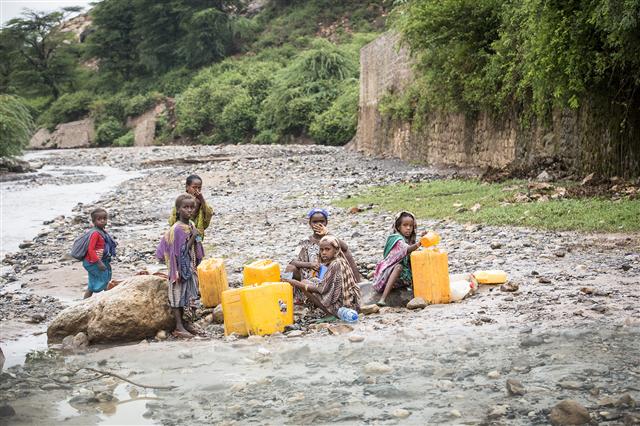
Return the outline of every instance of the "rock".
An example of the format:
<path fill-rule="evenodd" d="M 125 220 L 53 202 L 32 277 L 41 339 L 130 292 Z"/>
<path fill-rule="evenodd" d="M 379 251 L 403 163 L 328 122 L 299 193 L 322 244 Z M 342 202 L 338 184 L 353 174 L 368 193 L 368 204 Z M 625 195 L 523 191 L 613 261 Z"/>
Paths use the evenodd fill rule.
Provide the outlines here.
<path fill-rule="evenodd" d="M 594 290 L 592 287 L 583 287 L 579 290 L 584 294 L 590 295 L 593 294 Z"/>
<path fill-rule="evenodd" d="M 369 304 L 371 305 L 365 305 L 360 307 L 360 313 L 361 313 L 365 315 L 369 315 L 374 314 L 379 312 L 380 308 L 378 305 L 374 304 Z"/>
<path fill-rule="evenodd" d="M 516 395 L 521 396 L 525 394 L 526 390 L 522 384 L 518 380 L 512 379 L 507 379 L 506 384 L 507 391 L 509 395 Z"/>
<path fill-rule="evenodd" d="M 630 270 L 631 269 L 631 265 L 629 264 L 622 264 L 621 267 L 622 270 L 625 271 L 625 272 Z"/>
<path fill-rule="evenodd" d="M 554 179 L 552 177 L 546 170 L 544 171 L 542 171 L 536 178 L 537 181 L 540 182 L 549 182 Z"/>
<path fill-rule="evenodd" d="M 24 249 L 29 248 L 33 246 L 33 242 L 31 241 L 25 241 L 19 244 L 19 249 Z"/>
<path fill-rule="evenodd" d="M 28 148 L 31 149 L 46 149 L 51 147 L 50 138 L 51 140 L 51 132 L 45 128 L 41 128 L 31 137 Z"/>
<path fill-rule="evenodd" d="M 500 373 L 496 370 L 492 370 L 494 371 L 490 371 L 487 375 L 488 378 L 492 379 L 496 379 L 500 377 Z"/>
<path fill-rule="evenodd" d="M 70 404 L 88 404 L 98 402 L 98 401 L 94 392 L 90 390 L 85 388 L 81 388 L 76 395 L 72 397 L 69 401 Z"/>
<path fill-rule="evenodd" d="M 156 122 L 159 115 L 167 110 L 165 103 L 159 103 L 139 116 L 133 118 L 129 117 L 127 120 L 127 127 L 133 128 L 134 138 L 134 146 L 152 146 L 155 138 Z"/>
<path fill-rule="evenodd" d="M 178 356 L 179 359 L 192 359 L 193 357 L 193 356 L 191 352 L 187 350 L 184 350 L 180 352 Z"/>
<path fill-rule="evenodd" d="M 40 389 L 45 390 L 53 390 L 60 389 L 60 387 L 58 384 L 54 383 L 46 383 L 40 387 Z"/>
<path fill-rule="evenodd" d="M 347 324 L 333 324 L 328 327 L 330 334 L 336 335 L 349 333 L 353 331 L 353 327 Z"/>
<path fill-rule="evenodd" d="M 500 418 L 506 415 L 509 407 L 505 405 L 495 405 L 489 410 L 488 417 L 491 420 L 495 420 Z"/>
<path fill-rule="evenodd" d="M 407 303 L 406 307 L 409 309 L 413 310 L 418 309 L 423 309 L 429 305 L 427 303 L 423 298 L 419 297 L 415 297 Z"/>
<path fill-rule="evenodd" d="M 576 401 L 567 399 L 562 401 L 554 406 L 551 410 L 549 417 L 550 422 L 554 425 L 581 425 L 590 423 L 591 419 L 588 410 Z"/>
<path fill-rule="evenodd" d="M 586 176 L 585 176 L 581 182 L 581 186 L 582 184 L 583 186 L 589 183 L 593 180 L 594 176 L 594 173 L 591 173 Z"/>
<path fill-rule="evenodd" d="M 463 416 L 462 415 L 460 411 L 456 409 L 454 409 L 450 411 L 449 414 L 453 417 L 459 418 Z"/>
<path fill-rule="evenodd" d="M 502 243 L 497 241 L 494 241 L 490 243 L 490 248 L 496 250 L 494 249 L 498 249 L 502 248 Z"/>
<path fill-rule="evenodd" d="M 539 280 L 539 284 L 540 283 L 546 284 L 551 283 L 551 280 L 545 277 L 539 277 L 538 282 Z"/>
<path fill-rule="evenodd" d="M 155 338 L 160 341 L 162 340 L 166 340 L 168 336 L 167 332 L 164 330 L 159 330 L 156 334 Z"/>
<path fill-rule="evenodd" d="M 349 341 L 353 343 L 356 343 L 364 341 L 364 336 L 360 335 L 353 335 L 349 336 Z"/>
<path fill-rule="evenodd" d="M 393 368 L 389 365 L 378 362 L 371 362 L 365 365 L 364 370 L 366 374 L 374 375 L 378 375 L 387 374 L 393 371 Z"/>
<path fill-rule="evenodd" d="M 389 295 L 386 300 L 386 304 L 391 307 L 405 307 L 409 301 L 413 298 L 413 293 L 410 289 L 406 289 L 394 289 Z M 360 283 L 362 305 L 364 306 L 374 304 L 379 300 L 380 294 L 374 290 L 370 281 L 366 281 Z"/>
<path fill-rule="evenodd" d="M 224 322 L 224 318 L 222 308 L 222 304 L 219 304 L 214 308 L 213 313 L 213 321 L 218 324 L 223 324 Z"/>
<path fill-rule="evenodd" d="M 45 320 L 45 315 L 44 315 L 41 313 L 36 313 L 32 314 L 29 320 L 29 322 L 34 323 L 39 323 Z"/>
<path fill-rule="evenodd" d="M 393 411 L 392 414 L 394 417 L 403 419 L 409 417 L 411 414 L 411 412 L 405 409 L 400 408 Z"/>
<path fill-rule="evenodd" d="M 508 282 L 506 283 L 505 283 L 500 286 L 500 290 L 504 292 L 514 292 L 518 290 L 519 289 L 519 285 L 516 283 L 512 282 Z"/>
<path fill-rule="evenodd" d="M 73 343 L 74 347 L 79 348 L 85 347 L 88 346 L 89 342 L 87 336 L 84 332 L 78 332 L 73 338 Z"/>
<path fill-rule="evenodd" d="M 471 212 L 475 213 L 479 210 L 481 209 L 481 205 L 479 203 L 475 203 L 470 209 Z"/>
<path fill-rule="evenodd" d="M 13 408 L 13 407 L 8 404 L 4 404 L 0 405 L 0 417 L 10 417 L 15 415 L 16 414 L 14 409 Z"/>
<path fill-rule="evenodd" d="M 561 258 L 566 256 L 566 251 L 564 250 L 556 250 L 554 253 L 555 256 Z"/>
<path fill-rule="evenodd" d="M 49 142 L 53 147 L 62 148 L 84 148 L 89 147 L 95 138 L 94 121 L 91 117 L 83 120 L 59 124 L 51 136 Z"/>
<path fill-rule="evenodd" d="M 5 360 L 6 359 L 2 350 L 2 348 L 0 348 L 0 372 L 2 372 Z"/>
<path fill-rule="evenodd" d="M 636 401 L 632 398 L 630 394 L 627 393 L 620 396 L 615 403 L 615 406 L 618 407 L 635 408 L 636 406 Z"/>
<path fill-rule="evenodd" d="M 140 275 L 129 278 L 113 289 L 98 297 L 92 297 L 64 310 L 57 315 L 49 326 L 47 332 L 50 341 L 58 341 L 65 336 L 82 332 L 86 333 L 90 343 L 137 341 L 144 338 L 154 336 L 158 330 L 173 329 L 175 325 L 175 319 L 167 303 L 168 297 L 166 281 L 161 277 L 150 275 Z"/>
<path fill-rule="evenodd" d="M 304 333 L 303 331 L 299 330 L 293 330 L 289 332 L 288 332 L 285 334 L 287 338 L 294 338 L 302 336 Z"/>

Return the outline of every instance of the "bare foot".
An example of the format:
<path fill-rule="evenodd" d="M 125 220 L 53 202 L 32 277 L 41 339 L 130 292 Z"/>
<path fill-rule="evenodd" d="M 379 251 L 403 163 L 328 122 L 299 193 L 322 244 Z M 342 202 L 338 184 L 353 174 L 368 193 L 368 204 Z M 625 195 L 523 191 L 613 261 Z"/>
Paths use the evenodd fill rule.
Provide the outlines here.
<path fill-rule="evenodd" d="M 91 291 L 87 290 L 84 292 L 83 299 L 86 299 L 92 296 L 93 293 Z"/>
<path fill-rule="evenodd" d="M 194 336 L 186 330 L 177 330 L 177 329 L 172 332 L 172 336 L 178 338 L 191 338 Z"/>

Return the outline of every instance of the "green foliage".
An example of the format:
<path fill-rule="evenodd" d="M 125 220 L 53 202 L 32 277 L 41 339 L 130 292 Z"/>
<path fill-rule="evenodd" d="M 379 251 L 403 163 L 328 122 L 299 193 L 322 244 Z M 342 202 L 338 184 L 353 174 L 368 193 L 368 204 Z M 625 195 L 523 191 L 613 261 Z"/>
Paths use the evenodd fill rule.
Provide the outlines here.
<path fill-rule="evenodd" d="M 123 135 L 119 137 L 113 141 L 113 146 L 124 147 L 128 147 L 133 146 L 134 142 L 134 134 L 132 130 L 127 131 L 124 135 Z"/>
<path fill-rule="evenodd" d="M 500 113 L 513 106 L 529 115 L 545 119 L 554 107 L 578 108 L 584 99 L 594 96 L 607 98 L 609 103 L 622 105 L 629 111 L 637 111 L 640 101 L 640 56 L 636 53 L 640 40 L 640 0 L 617 0 L 567 1 L 526 0 L 518 2 L 503 2 L 495 0 L 411 0 L 398 13 L 397 25 L 417 60 L 416 74 L 421 76 L 420 93 L 434 107 L 468 112 L 489 111 Z M 411 109 L 411 99 L 405 100 Z"/>
<path fill-rule="evenodd" d="M 28 143 L 34 128 L 33 120 L 28 107 L 23 100 L 17 97 L 8 95 L 0 95 L 0 135 L 2 142 L 0 145 L 0 157 L 19 155 L 23 149 Z"/>
<path fill-rule="evenodd" d="M 127 100 L 124 106 L 124 116 L 136 116 L 140 115 L 145 112 L 151 108 L 157 103 L 162 100 L 162 94 L 155 92 L 144 94 L 134 96 Z"/>
<path fill-rule="evenodd" d="M 99 126 L 101 123 L 110 119 L 115 119 L 122 122 L 126 117 L 125 110 L 128 99 L 127 97 L 121 94 L 98 99 L 92 102 L 90 106 L 91 114 L 94 119 L 96 126 Z"/>
<path fill-rule="evenodd" d="M 126 130 L 119 120 L 115 118 L 111 117 L 106 119 L 97 127 L 96 134 L 96 143 L 101 146 L 110 145 L 115 141 L 126 133 Z"/>
<path fill-rule="evenodd" d="M 50 106 L 40 118 L 40 123 L 50 129 L 54 128 L 56 124 L 83 119 L 90 112 L 90 105 L 93 99 L 93 95 L 86 91 L 79 91 L 77 92 L 64 94 L 54 102 Z"/>
<path fill-rule="evenodd" d="M 633 232 L 640 230 L 640 223 L 637 219 L 637 213 L 640 208 L 640 200 L 625 199 L 614 202 L 598 198 L 566 199 L 551 200 L 546 202 L 520 203 L 512 203 L 514 196 L 518 191 L 527 192 L 527 181 L 512 181 L 499 184 L 490 184 L 472 180 L 451 179 L 417 183 L 409 185 L 402 184 L 371 188 L 353 197 L 339 201 L 337 205 L 344 207 L 363 204 L 375 204 L 380 209 L 393 212 L 401 210 L 413 211 L 419 218 L 440 219 L 451 219 L 460 222 L 486 223 L 492 225 L 505 225 L 524 226 L 542 229 L 596 231 Z M 470 208 L 479 203 L 481 208 L 474 213 Z M 461 211 L 460 205 L 466 208 Z"/>
<path fill-rule="evenodd" d="M 333 145 L 342 145 L 350 141 L 355 135 L 357 124 L 357 120 L 359 89 L 358 79 L 351 79 L 344 82 L 341 88 L 342 92 L 331 105 L 327 110 L 315 116 L 315 117 L 309 128 L 310 134 L 316 141 L 322 144 Z"/>
<path fill-rule="evenodd" d="M 0 45 L 2 59 L 10 62 L 3 67 L 2 72 L 13 81 L 11 89 L 29 96 L 38 96 L 49 95 L 56 99 L 66 90 L 70 89 L 75 81 L 78 65 L 78 53 L 75 44 L 68 41 L 73 37 L 71 33 L 62 31 L 62 23 L 69 13 L 79 10 L 75 8 L 67 8 L 62 10 L 48 13 L 26 10 L 21 18 L 14 18 L 7 22 L 6 27 L 0 30 Z M 6 82 L 2 84 L 7 86 Z"/>

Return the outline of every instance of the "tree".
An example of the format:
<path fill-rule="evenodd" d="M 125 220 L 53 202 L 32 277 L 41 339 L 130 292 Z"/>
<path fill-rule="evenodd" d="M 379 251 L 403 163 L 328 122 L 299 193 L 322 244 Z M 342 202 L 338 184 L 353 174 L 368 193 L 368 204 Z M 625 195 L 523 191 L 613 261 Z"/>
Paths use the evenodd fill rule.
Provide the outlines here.
<path fill-rule="evenodd" d="M 20 154 L 21 150 L 28 142 L 34 128 L 34 124 L 30 113 L 27 107 L 21 99 L 17 97 L 8 95 L 0 95 L 0 157 Z"/>
<path fill-rule="evenodd" d="M 70 42 L 73 34 L 63 31 L 63 23 L 70 13 L 77 12 L 82 9 L 74 7 L 48 13 L 29 10 L 24 11 L 22 18 L 14 18 L 7 23 L 7 27 L 3 31 L 3 37 L 8 37 L 12 42 L 15 49 L 16 70 L 12 72 L 12 77 L 25 94 L 32 91 L 31 95 L 41 95 L 45 92 L 57 99 L 65 88 L 73 84 L 75 78 L 77 66 L 77 54 L 74 44 Z"/>

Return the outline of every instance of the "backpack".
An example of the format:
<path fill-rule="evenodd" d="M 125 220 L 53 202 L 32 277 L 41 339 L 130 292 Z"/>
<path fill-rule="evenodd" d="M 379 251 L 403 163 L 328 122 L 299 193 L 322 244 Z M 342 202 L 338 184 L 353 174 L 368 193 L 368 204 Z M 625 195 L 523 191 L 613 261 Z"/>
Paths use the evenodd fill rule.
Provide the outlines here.
<path fill-rule="evenodd" d="M 83 261 L 87 253 L 91 236 L 95 232 L 99 232 L 104 238 L 104 234 L 98 228 L 94 227 L 87 231 L 75 240 L 70 251 L 69 255 L 73 258 L 79 261 Z"/>

